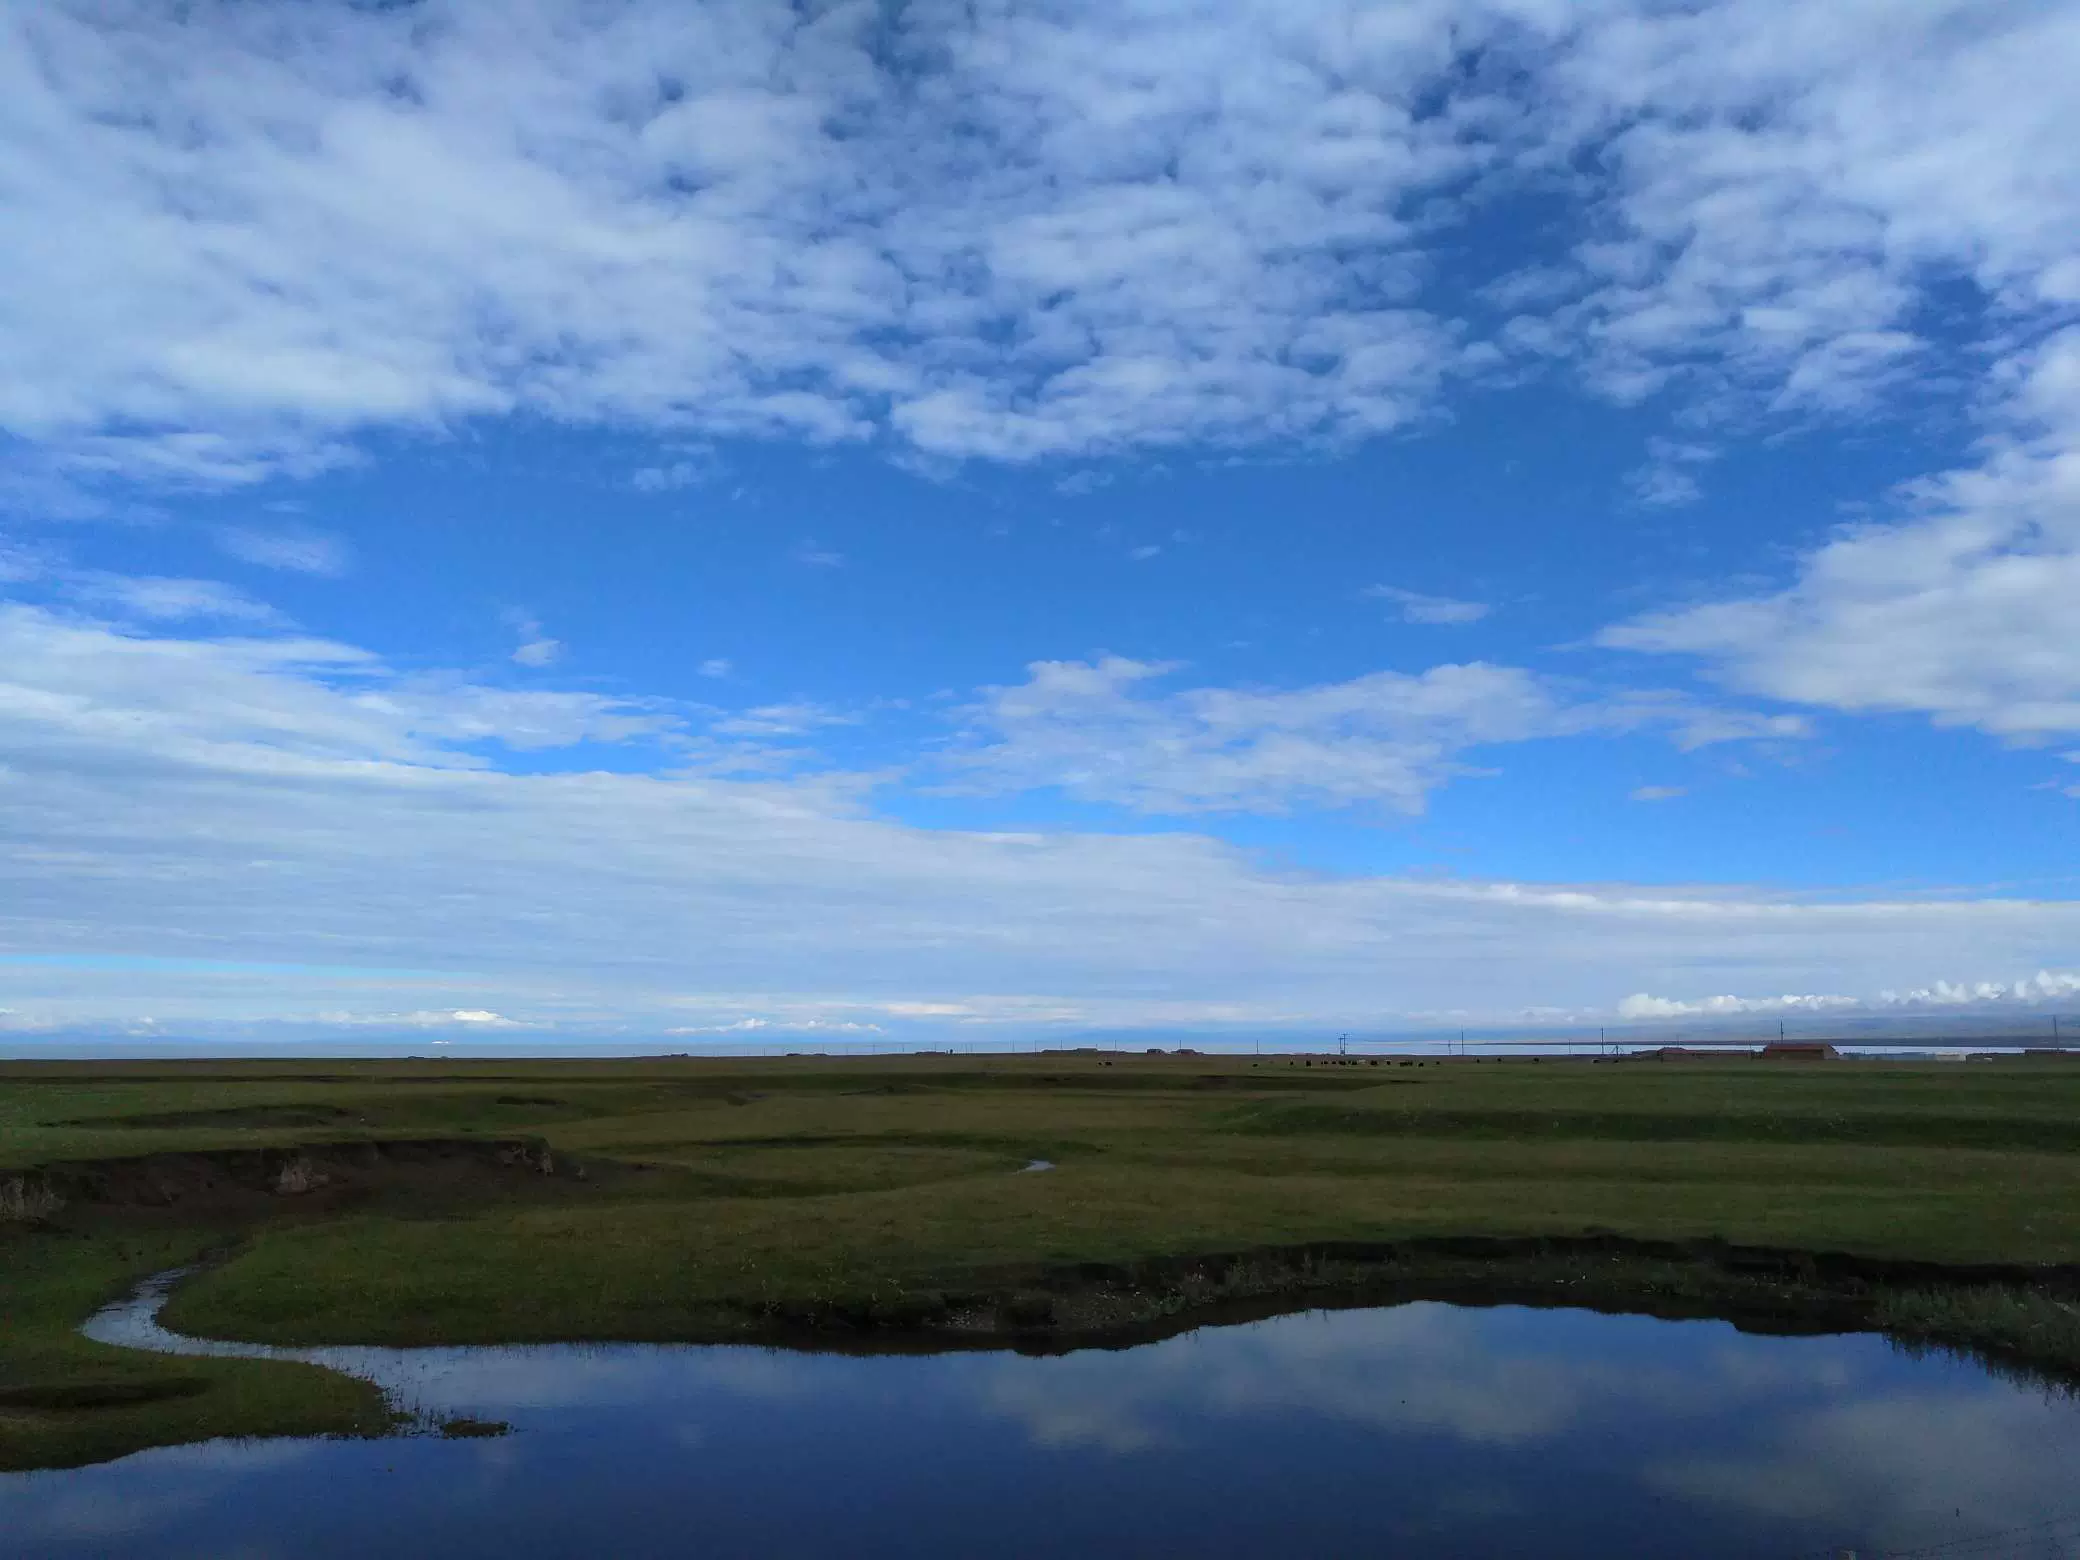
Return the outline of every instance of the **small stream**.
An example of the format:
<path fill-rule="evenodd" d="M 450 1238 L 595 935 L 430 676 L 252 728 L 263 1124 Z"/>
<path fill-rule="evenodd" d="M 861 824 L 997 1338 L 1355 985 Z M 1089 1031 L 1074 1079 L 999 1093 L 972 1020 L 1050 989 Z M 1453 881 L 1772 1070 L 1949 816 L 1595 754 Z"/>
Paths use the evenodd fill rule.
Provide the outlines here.
<path fill-rule="evenodd" d="M 271 1349 L 177 1337 L 155 1320 L 171 1274 L 89 1322 L 90 1336 L 130 1347 L 316 1361 L 378 1382 L 425 1427 L 452 1416 L 510 1423 L 511 1434 L 491 1439 L 278 1440 L 163 1449 L 76 1471 L 0 1476 L 0 1556 L 68 1557 L 531 1557 L 1386 1555 L 1754 1560 L 1761 1556 L 1908 1553 L 2080 1557 L 2080 1404 L 1941 1355 L 1910 1356 L 1875 1336 L 1759 1337 L 1722 1323 L 1436 1304 L 1312 1313 L 1198 1331 L 1139 1348 L 1031 1358 L 1005 1353 L 864 1357 L 731 1346 Z"/>

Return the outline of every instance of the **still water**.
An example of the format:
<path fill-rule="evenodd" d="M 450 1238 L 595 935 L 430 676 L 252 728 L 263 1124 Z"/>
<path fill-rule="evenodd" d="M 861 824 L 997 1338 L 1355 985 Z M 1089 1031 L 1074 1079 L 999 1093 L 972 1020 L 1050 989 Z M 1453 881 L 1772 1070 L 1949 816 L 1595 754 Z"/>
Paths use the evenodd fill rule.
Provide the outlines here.
<path fill-rule="evenodd" d="M 1943 1357 L 1908 1357 L 1877 1337 L 1766 1338 L 1713 1322 L 1669 1322 L 1575 1311 L 1412 1304 L 1209 1328 L 1145 1347 L 1040 1358 L 990 1353 L 857 1358 L 734 1347 L 618 1346 L 294 1351 L 376 1379 L 417 1411 L 509 1421 L 513 1433 L 493 1440 L 271 1441 L 167 1449 L 84 1470 L 0 1477 L 0 1554 L 44 1557 L 563 1556 L 1277 1555 L 1787 1557 L 1806 1554 L 2080 1557 L 2080 1404 Z M 149 1295 L 97 1317 L 97 1336 L 163 1347 Z"/>

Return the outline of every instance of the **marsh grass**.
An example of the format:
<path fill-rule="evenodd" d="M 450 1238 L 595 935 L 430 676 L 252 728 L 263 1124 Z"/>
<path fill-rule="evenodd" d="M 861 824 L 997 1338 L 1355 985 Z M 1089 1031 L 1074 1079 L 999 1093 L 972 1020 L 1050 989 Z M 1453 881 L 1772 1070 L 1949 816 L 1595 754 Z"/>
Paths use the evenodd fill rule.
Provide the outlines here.
<path fill-rule="evenodd" d="M 1883 1294 L 1872 1309 L 1872 1324 L 1899 1340 L 1932 1343 L 2011 1363 L 2020 1361 L 2065 1367 L 2068 1392 L 2080 1377 L 2080 1301 L 2013 1286 L 1981 1286 L 1940 1290 L 1913 1290 Z M 2033 1371 L 2030 1378 L 2040 1379 L 2042 1371 Z"/>
<path fill-rule="evenodd" d="M 2080 1262 L 2080 1068 L 1890 1064 L 1630 1066 L 1488 1063 L 1303 1067 L 1268 1058 L 1055 1057 L 254 1064 L 0 1064 L 0 1164 L 442 1134 L 464 1139 L 526 1131 L 597 1172 L 584 1181 L 519 1175 L 393 1186 L 326 1207 L 292 1198 L 237 1228 L 202 1227 L 180 1210 L 63 1208 L 0 1229 L 0 1388 L 203 1379 L 204 1391 L 65 1409 L 0 1405 L 0 1458 L 59 1457 L 243 1430 L 367 1428 L 380 1412 L 358 1385 L 269 1362 L 166 1362 L 88 1346 L 69 1329 L 135 1277 L 233 1237 L 239 1254 L 176 1291 L 166 1317 L 178 1330 L 284 1344 L 700 1339 L 769 1336 L 777 1328 L 1036 1328 L 1187 1317 L 1205 1307 L 1384 1281 L 1393 1275 L 1299 1271 L 1287 1257 L 1191 1274 L 1191 1258 L 1310 1245 L 1471 1237 L 1713 1242 L 1943 1264 Z M 2080 1360 L 2067 1310 L 1923 1285 L 1890 1300 L 1882 1324 L 1904 1336 Z M 1555 1302 L 1797 1305 L 1780 1280 L 1734 1280 L 1685 1261 L 1574 1268 L 1565 1260 L 1515 1278 Z M 1058 1277 L 1096 1264 L 1142 1275 L 1101 1303 Z M 1479 1284 L 1478 1274 L 1434 1270 L 1424 1282 Z"/>
<path fill-rule="evenodd" d="M 1942 1147 L 2057 1153 L 2080 1153 L 2080 1121 L 2032 1115 L 1890 1113 L 1870 1111 L 1688 1112 L 1510 1108 L 1413 1110 L 1280 1105 L 1239 1110 L 1226 1125 L 1233 1131 L 1276 1137 L 1339 1134 L 1462 1138 L 1496 1142 L 1593 1141 L 1620 1143 L 1834 1143 L 1925 1148 Z"/>
<path fill-rule="evenodd" d="M 390 1429 L 394 1416 L 375 1387 L 315 1367 L 243 1360 L 172 1358 L 98 1344 L 77 1334 L 80 1321 L 149 1274 L 183 1264 L 218 1242 L 219 1232 L 185 1230 L 114 1230 L 98 1236 L 26 1235 L 0 1238 L 0 1316 L 4 1316 L 4 1342 L 0 1342 L 0 1470 L 73 1466 L 115 1458 L 145 1447 L 246 1434 L 367 1435 Z"/>

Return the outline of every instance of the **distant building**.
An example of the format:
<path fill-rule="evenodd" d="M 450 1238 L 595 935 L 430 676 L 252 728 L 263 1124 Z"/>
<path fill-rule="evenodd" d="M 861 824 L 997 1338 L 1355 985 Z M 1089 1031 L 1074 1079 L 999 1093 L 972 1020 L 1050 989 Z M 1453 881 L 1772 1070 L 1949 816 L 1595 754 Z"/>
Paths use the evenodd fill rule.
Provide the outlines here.
<path fill-rule="evenodd" d="M 1689 1048 L 1678 1046 L 1664 1046 L 1659 1048 L 1641 1053 L 1633 1053 L 1633 1059 L 1667 1062 L 1714 1061 L 1730 1057 L 1751 1058 L 1753 1053 L 1745 1049 L 1719 1049 Z"/>
<path fill-rule="evenodd" d="M 1820 1061 L 1840 1059 L 1842 1053 L 1832 1044 L 1821 1042 L 1773 1042 L 1763 1046 L 1760 1055 L 1763 1060 Z"/>

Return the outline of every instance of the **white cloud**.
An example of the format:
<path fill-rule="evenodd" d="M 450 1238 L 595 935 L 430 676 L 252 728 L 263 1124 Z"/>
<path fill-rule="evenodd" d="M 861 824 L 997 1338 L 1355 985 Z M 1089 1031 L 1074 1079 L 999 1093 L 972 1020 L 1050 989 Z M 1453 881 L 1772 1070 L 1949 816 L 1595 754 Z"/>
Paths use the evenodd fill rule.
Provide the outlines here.
<path fill-rule="evenodd" d="M 1961 1007 L 2046 1004 L 2080 997 L 2080 972 L 2040 970 L 2033 975 L 2010 981 L 1955 982 L 1939 980 L 1924 986 L 1882 993 L 1878 1001 L 1886 1006 Z"/>
<path fill-rule="evenodd" d="M 1634 789 L 1628 793 L 1629 800 L 1645 802 L 1656 802 L 1676 799 L 1687 794 L 1686 787 L 1661 785 L 1645 785 Z"/>
<path fill-rule="evenodd" d="M 0 424 L 73 470 L 214 483 L 339 460 L 357 431 L 520 412 L 697 434 L 844 440 L 891 432 L 932 456 L 1020 459 L 1165 445 L 1367 435 L 1429 416 L 1445 386 L 1517 352 L 1585 359 L 1593 384 L 1627 399 L 1674 382 L 1719 409 L 1734 392 L 1774 415 L 1843 415 L 1891 393 L 1908 367 L 1950 354 L 1924 328 L 1929 280 L 1968 280 L 1993 307 L 1992 339 L 2080 297 L 2070 237 L 2080 199 L 2065 151 L 2080 135 L 2068 82 L 2080 28 L 2069 8 L 1724 0 L 1696 6 L 1430 0 L 1359 13 L 1262 1 L 974 6 L 678 8 L 657 0 L 336 8 L 285 17 L 230 5 L 113 8 L 72 2 L 17 9 L 0 29 L 8 296 L 0 310 Z M 1512 189 L 1569 162 L 1589 240 L 1477 289 L 1502 320 L 1489 343 L 1425 306 L 1423 286 L 1460 180 Z M 1690 479 L 1678 461 L 1648 474 L 1646 497 L 1676 501 Z M 642 468 L 634 484 L 662 492 L 697 475 L 683 461 Z"/>
<path fill-rule="evenodd" d="M 71 622 L 34 608 L 0 604 L 0 720 L 7 722 L 11 755 L 25 768 L 46 756 L 86 746 L 132 752 L 135 760 L 261 773 L 291 773 L 330 763 L 482 767 L 487 761 L 467 749 L 485 741 L 532 752 L 592 740 L 625 740 L 672 731 L 675 720 L 627 701 L 585 693 L 507 691 L 435 677 L 397 675 L 366 651 L 325 640 L 285 637 L 201 640 L 126 634 L 90 622 Z"/>
<path fill-rule="evenodd" d="M 1650 691 L 1591 697 L 1522 669 L 1481 663 L 1435 666 L 1420 674 L 1380 671 L 1339 683 L 1289 690 L 1210 688 L 1158 691 L 1177 667 L 1108 656 L 1095 662 L 1034 662 L 1024 685 L 993 689 L 968 713 L 968 739 L 949 759 L 962 789 L 987 791 L 1056 787 L 1079 799 L 1116 803 L 1147 813 L 1284 812 L 1298 806 L 1366 806 L 1403 813 L 1421 812 L 1429 791 L 1456 776 L 1475 773 L 1465 756 L 1470 750 L 1560 736 L 1663 728 L 1684 748 L 1725 741 L 1803 736 L 1800 720 L 1713 709 L 1671 693 Z"/>
<path fill-rule="evenodd" d="M 1627 481 L 1638 501 L 1650 507 L 1672 508 L 1694 503 L 1701 495 L 1701 486 L 1695 474 L 1697 468 L 1717 458 L 1718 451 L 1706 445 L 1656 437 L 1649 440 L 1649 457 L 1646 463 L 1628 474 Z"/>
<path fill-rule="evenodd" d="M 529 614 L 515 609 L 504 613 L 505 620 L 520 637 L 521 643 L 511 652 L 510 659 L 516 664 L 533 669 L 547 668 L 562 658 L 565 647 L 562 642 L 544 634 L 541 623 Z"/>
<path fill-rule="evenodd" d="M 1692 999 L 1670 999 L 1637 992 L 1621 1000 L 1616 1008 L 1619 1018 L 1634 1020 L 1700 1016 L 1730 1016 L 1754 1014 L 1789 1014 L 1837 1011 L 1863 1006 L 1856 998 L 1836 995 L 1787 995 L 1751 998 L 1723 995 Z"/>
<path fill-rule="evenodd" d="M 564 647 L 561 641 L 550 638 L 535 638 L 524 642 L 512 652 L 511 658 L 515 663 L 531 668 L 543 668 L 551 665 L 561 658 Z"/>
<path fill-rule="evenodd" d="M 698 675 L 712 679 L 727 679 L 733 672 L 732 662 L 726 658 L 711 658 L 701 662 L 697 668 Z"/>
<path fill-rule="evenodd" d="M 59 451 L 74 470 L 217 483 L 337 460 L 354 432 L 519 411 L 691 431 L 844 440 L 890 428 L 932 454 L 1006 456 L 1394 427 L 1419 414 L 1458 351 L 1452 332 L 1405 303 L 1415 251 L 1405 210 L 1478 162 L 1469 115 L 1419 112 L 1456 45 L 1494 30 L 1485 10 L 1439 3 L 1354 25 L 1275 7 L 912 8 L 884 24 L 869 7 L 692 9 L 647 0 L 608 9 L 552 0 L 522 8 L 461 0 L 433 12 L 361 6 L 278 17 L 218 3 L 175 12 L 55 3 L 12 13 L 0 35 L 0 144 L 8 148 L 9 305 L 0 312 L 0 425 Z M 677 466 L 637 482 L 678 486 Z"/>
<path fill-rule="evenodd" d="M 1642 1470 L 1644 1485 L 1678 1501 L 1712 1503 L 1816 1531 L 1866 1534 L 1872 1553 L 1938 1556 L 2055 1554 L 2071 1547 L 2072 1508 L 2065 1494 L 2072 1459 L 2080 1450 L 2070 1403 L 2052 1391 L 2024 1391 L 1962 1371 L 1911 1384 L 1896 1377 L 1873 1383 L 1831 1381 L 1816 1400 L 1789 1413 L 1770 1436 L 1707 1450 L 1672 1453 Z"/>
<path fill-rule="evenodd" d="M 351 566 L 352 554 L 343 539 L 309 528 L 264 531 L 240 527 L 226 527 L 215 534 L 220 547 L 231 556 L 263 567 L 330 577 L 344 575 Z"/>
<path fill-rule="evenodd" d="M 65 571 L 60 577 L 67 592 L 78 600 L 133 618 L 160 621 L 179 621 L 198 618 L 228 619 L 263 624 L 280 622 L 280 615 L 272 608 L 221 582 L 199 579 L 124 575 L 94 571 Z"/>
<path fill-rule="evenodd" d="M 2010 738 L 2037 739 L 2080 730 L 2080 637 L 2071 630 L 2072 602 L 2080 597 L 2080 327 L 2062 333 L 2018 368 L 2011 394 L 2019 432 L 1996 439 L 1983 463 L 1908 487 L 1909 519 L 1852 528 L 1803 559 L 1796 582 L 1772 594 L 1649 614 L 1606 630 L 1601 641 L 1618 648 L 1702 655 L 1729 686 L 1770 697 L 1849 710 L 1925 712 L 1944 724 L 1971 725 Z"/>
<path fill-rule="evenodd" d="M 1841 995 L 1791 995 L 1752 997 L 1725 995 L 1688 999 L 1669 999 L 1640 992 L 1622 999 L 1617 1010 L 1621 1018 L 1636 1019 L 1863 1010 L 1878 1011 L 1902 1008 L 1962 1010 L 2007 1007 L 2036 1007 L 2080 997 L 2080 972 L 2039 970 L 2035 974 L 2006 981 L 1955 982 L 1939 980 L 1905 989 L 1886 989 L 1864 998 Z"/>
<path fill-rule="evenodd" d="M 845 562 L 844 555 L 834 550 L 822 547 L 811 539 L 798 544 L 792 549 L 791 556 L 796 562 L 814 567 L 833 568 L 842 567 Z"/>
<path fill-rule="evenodd" d="M 0 533 L 0 585 L 28 582 L 42 577 L 52 566 L 53 560 L 49 548 L 25 544 L 16 538 Z"/>
<path fill-rule="evenodd" d="M 1715 442 L 1729 424 L 1855 416 L 1917 384 L 1998 374 L 2080 298 L 2073 72 L 2080 22 L 2070 7 L 1731 0 L 1675 8 L 1641 1 L 1431 0 L 1358 12 L 1269 1 L 824 8 L 451 0 L 437 8 L 101 7 L 75 1 L 15 9 L 0 26 L 1 427 L 21 442 L 0 486 L 41 507 L 71 504 L 58 478 L 227 483 L 349 459 L 358 434 L 518 413 L 653 429 L 676 439 L 891 440 L 931 459 L 1081 457 L 1155 447 L 1358 438 L 1432 417 L 1455 382 L 1570 362 L 1619 400 L 1673 388 Z M 1562 166 L 1586 240 L 1477 283 L 1479 318 L 1450 319 L 1425 289 L 1469 176 L 1483 194 L 1551 184 Z M 2069 587 L 2070 541 L 2015 533 L 2004 557 L 1957 560 L 1959 592 L 2022 590 L 2029 623 Z M 1688 502 L 1707 446 L 1695 433 L 1657 443 L 1633 484 L 1646 503 Z M 1910 688 L 1845 690 L 1854 704 L 1982 718 Z M 1680 638 L 1743 671 L 1744 625 L 1704 623 Z M 696 457 L 639 468 L 631 485 L 661 493 L 700 479 Z M 257 539 L 240 556 L 323 572 L 325 551 Z M 2008 695 L 1978 692 L 1996 730 L 2043 723 Z M 1988 481 L 2030 480 L 1997 455 Z"/>
<path fill-rule="evenodd" d="M 696 485 L 705 480 L 708 470 L 701 464 L 687 459 L 662 465 L 638 468 L 630 477 L 630 486 L 638 492 L 657 493 L 677 491 Z"/>
<path fill-rule="evenodd" d="M 1644 615 L 1605 634 L 1612 646 L 1701 656 L 1729 686 L 1827 708 L 1913 712 L 2023 740 L 2080 729 L 2080 648 L 2068 622 L 2080 568 L 2080 337 L 2069 321 L 2080 296 L 2080 178 L 2064 149 L 2080 139 L 2080 101 L 2064 87 L 2080 57 L 2080 12 L 2069 6 L 1891 5 L 1873 0 L 1817 8 L 1731 0 L 1585 27 L 1554 76 L 1556 111 L 1610 127 L 1609 182 L 1595 197 L 1605 230 L 1579 256 L 1597 288 L 1553 317 L 1592 345 L 1592 378 L 1621 399 L 1679 386 L 1708 418 L 1843 418 L 1927 388 L 1947 397 L 1966 384 L 1989 429 L 1974 463 L 1906 487 L 1891 518 L 1852 527 L 1803 559 L 1795 580 L 1781 591 Z M 1640 475 L 1643 497 L 1678 502 L 1693 494 L 1687 461 L 1658 459 Z"/>
<path fill-rule="evenodd" d="M 485 1030 L 523 1029 L 533 1026 L 485 1009 L 422 1010 L 393 1013 L 358 1013 L 346 1011 L 325 1012 L 316 1015 L 312 1022 L 323 1027 Z"/>
<path fill-rule="evenodd" d="M 590 740 L 679 740 L 682 724 L 641 701 L 558 691 L 514 692 L 391 669 L 365 650 L 313 638 L 152 638 L 14 606 L 0 610 L 0 835 L 0 946 L 26 951 L 237 961 L 235 970 L 80 969 L 0 960 L 0 1001 L 33 1025 L 308 1021 L 313 1012 L 488 1012 L 556 1026 L 731 1023 L 740 1019 L 933 1022 L 917 1004 L 961 1009 L 954 1021 L 1027 1028 L 1082 1024 L 1351 1022 L 1465 1005 L 1470 990 L 1504 1014 L 1538 1002 L 1587 1009 L 1615 990 L 1682 989 L 1701 970 L 1757 990 L 1913 988 L 1930 968 L 2053 969 L 2080 936 L 2080 906 L 2010 899 L 1812 897 L 1743 890 L 1312 875 L 1266 865 L 1201 834 L 931 830 L 874 816 L 855 776 L 766 780 L 557 768 L 556 747 Z M 1506 672 L 1387 684 L 1404 710 L 1434 699 L 1455 724 L 1541 708 Z M 1056 674 L 1108 698 L 1123 669 L 1069 666 Z M 492 768 L 486 743 L 538 751 L 526 774 Z M 1194 719 L 1260 697 L 1209 690 Z"/>
<path fill-rule="evenodd" d="M 1609 136 L 1599 147 L 1607 179 L 1591 196 L 1604 229 L 1578 255 L 1596 288 L 1571 318 L 1593 343 L 1600 382 L 1620 395 L 1687 378 L 1709 394 L 1737 386 L 1759 393 L 1780 410 L 1835 415 L 1892 391 L 1905 367 L 1941 351 L 1922 318 L 1931 280 L 1971 282 L 2006 315 L 1996 334 L 2080 295 L 2071 233 L 2080 209 L 2080 185 L 2063 150 L 2080 137 L 2080 109 L 2064 86 L 2080 48 L 2080 15 L 2065 5 L 1994 7 L 1938 1 L 1905 9 L 1882 0 L 1809 7 L 1768 0 L 1724 0 L 1695 7 L 1612 6 L 1586 18 L 1539 85 L 1568 135 Z"/>
<path fill-rule="evenodd" d="M 1489 604 L 1425 594 L 1393 585 L 1379 584 L 1367 588 L 1363 595 L 1394 604 L 1402 621 L 1425 625 L 1462 626 L 1477 622 L 1486 617 L 1491 610 Z"/>
<path fill-rule="evenodd" d="M 860 716 L 809 701 L 756 706 L 712 722 L 708 730 L 718 735 L 761 738 L 800 736 L 827 727 L 859 724 Z"/>
<path fill-rule="evenodd" d="M 729 1022 L 705 1025 L 677 1026 L 668 1028 L 663 1032 L 670 1035 L 720 1035 L 749 1033 L 871 1035 L 888 1033 L 884 1026 L 854 1021 L 830 1021 L 813 1019 L 788 1021 L 751 1017 Z"/>
<path fill-rule="evenodd" d="M 36 582 L 58 597 L 120 618 L 148 622 L 182 622 L 199 618 L 279 627 L 286 621 L 277 610 L 226 583 L 208 579 L 127 574 L 77 567 L 58 548 L 21 546 L 0 535 L 0 585 Z"/>

